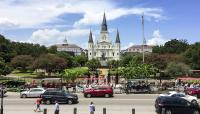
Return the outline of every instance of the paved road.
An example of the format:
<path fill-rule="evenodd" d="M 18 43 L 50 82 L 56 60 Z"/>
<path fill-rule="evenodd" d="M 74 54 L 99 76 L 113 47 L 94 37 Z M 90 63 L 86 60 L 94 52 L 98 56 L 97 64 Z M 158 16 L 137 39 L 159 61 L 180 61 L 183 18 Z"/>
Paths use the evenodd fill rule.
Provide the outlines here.
<path fill-rule="evenodd" d="M 60 107 L 61 111 L 60 114 L 73 114 L 73 108 L 77 106 L 78 112 L 78 114 L 88 114 L 88 106 L 91 101 L 95 102 L 96 109 L 96 113 L 94 114 L 103 114 L 103 108 L 106 107 L 107 109 L 107 114 L 131 114 L 132 107 L 136 109 L 136 114 L 155 114 L 154 104 L 155 98 L 159 95 L 151 94 L 128 94 L 130 95 L 121 94 L 115 95 L 114 98 L 84 98 L 82 94 L 78 94 L 79 98 L 79 104 L 69 105 L 65 104 L 61 104 Z M 4 100 L 4 114 L 37 114 L 37 113 L 33 111 L 34 107 L 34 98 L 29 98 L 23 99 L 19 98 L 19 93 L 7 93 L 8 95 Z M 49 109 L 48 110 L 48 114 L 53 114 L 54 105 L 43 105 L 40 107 L 45 108 Z M 42 113 L 43 112 L 39 113 L 42 114 Z"/>

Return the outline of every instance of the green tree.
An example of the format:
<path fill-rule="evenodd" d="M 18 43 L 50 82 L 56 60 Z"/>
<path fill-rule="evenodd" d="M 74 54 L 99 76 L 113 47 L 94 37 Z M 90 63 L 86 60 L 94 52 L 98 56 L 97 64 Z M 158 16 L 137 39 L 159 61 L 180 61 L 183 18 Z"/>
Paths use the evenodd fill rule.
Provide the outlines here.
<path fill-rule="evenodd" d="M 165 70 L 167 66 L 168 63 L 171 62 L 176 62 L 174 61 L 179 62 L 183 62 L 183 57 L 181 55 L 175 54 L 163 54 L 153 53 L 149 53 L 151 54 L 146 54 L 145 57 L 145 63 L 147 64 L 151 64 L 155 66 L 156 67 L 161 70 Z"/>
<path fill-rule="evenodd" d="M 66 61 L 62 58 L 55 55 L 45 54 L 47 55 L 42 55 L 34 61 L 33 66 L 34 69 L 43 69 L 47 72 L 50 77 L 51 73 L 62 72 L 62 70 L 64 70 L 67 66 L 67 65 Z"/>
<path fill-rule="evenodd" d="M 11 62 L 12 67 L 21 71 L 22 72 L 27 72 L 25 71 L 30 70 L 32 64 L 34 59 L 33 58 L 32 56 L 28 55 L 21 55 L 14 57 Z"/>
<path fill-rule="evenodd" d="M 120 65 L 120 61 L 118 60 L 109 60 L 111 61 L 107 61 L 109 62 L 107 63 L 109 68 L 112 68 L 110 69 L 114 68 L 118 68 Z"/>
<path fill-rule="evenodd" d="M 78 77 L 82 77 L 88 74 L 88 69 L 83 67 L 81 67 L 77 68 L 65 69 L 64 72 L 63 77 L 65 80 L 74 82 Z"/>
<path fill-rule="evenodd" d="M 10 67 L 6 64 L 2 58 L 0 58 L 0 76 L 10 74 L 12 70 L 11 67 Z"/>
<path fill-rule="evenodd" d="M 77 66 L 81 66 L 81 67 L 85 65 L 87 61 L 87 59 L 86 55 L 82 54 L 80 55 L 78 55 L 74 57 L 74 61 Z"/>
<path fill-rule="evenodd" d="M 70 67 L 68 68 L 73 67 L 73 57 L 71 55 L 64 51 L 59 52 L 61 51 L 57 52 L 56 55 L 62 58 L 64 58 L 67 63 L 67 67 Z"/>
<path fill-rule="evenodd" d="M 190 68 L 185 64 L 184 63 L 170 62 L 167 66 L 166 70 L 164 71 L 171 77 L 186 76 L 190 74 L 191 72 L 190 73 Z"/>
<path fill-rule="evenodd" d="M 157 68 L 152 65 L 146 64 L 133 64 L 129 63 L 131 64 L 127 67 L 125 67 L 119 70 L 122 70 L 120 71 L 123 77 L 127 79 L 142 78 L 153 78 L 158 70 Z"/>
<path fill-rule="evenodd" d="M 200 56 L 200 42 L 198 42 L 194 44 L 190 46 L 190 47 L 183 55 L 185 58 L 185 62 L 190 65 L 192 69 L 200 69 L 200 58 L 199 60 Z"/>
<path fill-rule="evenodd" d="M 164 44 L 164 46 L 157 46 L 153 47 L 153 53 L 158 53 L 162 54 L 167 53 L 179 54 L 184 52 L 188 49 L 189 45 L 187 41 L 185 40 L 181 40 L 173 39 L 169 41 Z"/>
<path fill-rule="evenodd" d="M 57 46 L 52 46 L 48 48 L 48 53 L 55 54 L 57 53 Z"/>
<path fill-rule="evenodd" d="M 98 67 L 99 69 L 100 65 L 101 65 L 99 60 L 97 59 L 93 59 L 89 60 L 86 64 L 86 65 L 90 71 L 94 71 L 97 70 Z"/>

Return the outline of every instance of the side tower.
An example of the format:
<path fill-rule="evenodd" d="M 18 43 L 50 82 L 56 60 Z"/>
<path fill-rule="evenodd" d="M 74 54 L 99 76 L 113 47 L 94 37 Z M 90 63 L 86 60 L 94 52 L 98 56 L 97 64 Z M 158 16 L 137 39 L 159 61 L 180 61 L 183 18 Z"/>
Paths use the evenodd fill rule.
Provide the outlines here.
<path fill-rule="evenodd" d="M 94 56 L 94 45 L 91 29 L 90 31 L 88 43 L 88 59 L 91 60 Z"/>
<path fill-rule="evenodd" d="M 121 49 L 120 44 L 120 40 L 119 31 L 117 29 L 117 32 L 115 44 L 115 60 L 119 60 L 120 58 L 120 47 Z"/>

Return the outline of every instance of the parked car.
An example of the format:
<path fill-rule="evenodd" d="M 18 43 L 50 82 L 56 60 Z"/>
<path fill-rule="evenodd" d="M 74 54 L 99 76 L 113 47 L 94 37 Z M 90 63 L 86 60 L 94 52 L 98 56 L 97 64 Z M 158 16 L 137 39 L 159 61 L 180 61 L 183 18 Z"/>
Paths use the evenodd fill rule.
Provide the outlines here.
<path fill-rule="evenodd" d="M 192 88 L 186 88 L 185 93 L 189 95 L 196 96 L 198 98 L 200 98 L 200 88 L 196 87 Z"/>
<path fill-rule="evenodd" d="M 72 94 L 67 91 L 56 89 L 49 89 L 51 90 L 46 90 L 41 96 L 41 103 L 44 104 L 50 104 L 55 103 L 55 101 L 59 102 L 60 103 L 64 103 L 71 104 L 78 103 L 78 96 L 76 94 Z"/>
<path fill-rule="evenodd" d="M 30 90 L 24 91 L 21 92 L 20 95 L 21 98 L 34 97 L 40 97 L 42 93 L 43 94 L 45 91 L 45 89 L 41 88 L 31 88 Z"/>
<path fill-rule="evenodd" d="M 93 88 L 84 89 L 86 90 L 83 91 L 84 97 L 89 97 L 87 98 L 94 97 L 104 97 L 108 98 L 109 97 L 113 97 L 113 91 L 112 87 L 106 86 L 97 86 Z"/>
<path fill-rule="evenodd" d="M 168 93 L 164 94 L 160 94 L 160 96 L 167 96 L 176 97 L 180 97 L 194 104 L 198 104 L 197 99 L 197 97 L 189 95 L 185 95 L 184 93 L 173 91 L 169 91 Z"/>
<path fill-rule="evenodd" d="M 160 96 L 156 99 L 155 103 L 155 107 L 156 111 L 157 114 L 162 114 L 162 109 L 165 109 L 165 114 L 200 114 L 200 109 L 198 105 L 194 105 L 194 104 L 182 98 L 178 97 L 161 96 Z"/>

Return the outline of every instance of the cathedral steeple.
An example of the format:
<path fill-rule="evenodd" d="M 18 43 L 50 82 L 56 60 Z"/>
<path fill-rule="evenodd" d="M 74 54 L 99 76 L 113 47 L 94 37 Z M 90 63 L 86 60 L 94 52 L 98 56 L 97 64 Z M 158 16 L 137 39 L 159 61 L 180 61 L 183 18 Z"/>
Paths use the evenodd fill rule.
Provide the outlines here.
<path fill-rule="evenodd" d="M 89 40 L 88 42 L 90 43 L 93 43 L 93 39 L 91 30 L 90 29 Z"/>
<path fill-rule="evenodd" d="M 120 43 L 119 31 L 117 30 L 116 40 L 115 43 Z"/>
<path fill-rule="evenodd" d="M 104 31 L 108 32 L 107 31 L 107 25 L 105 11 L 104 14 L 103 19 L 101 27 L 101 32 Z"/>

